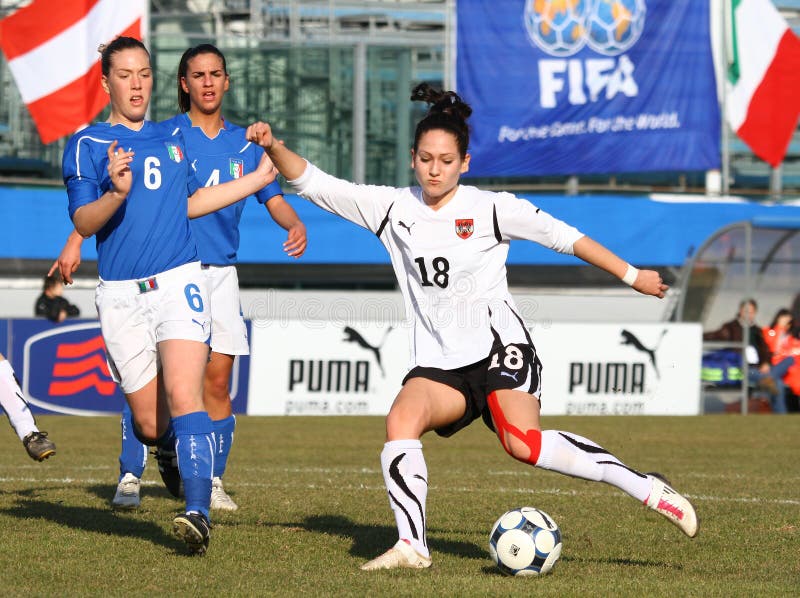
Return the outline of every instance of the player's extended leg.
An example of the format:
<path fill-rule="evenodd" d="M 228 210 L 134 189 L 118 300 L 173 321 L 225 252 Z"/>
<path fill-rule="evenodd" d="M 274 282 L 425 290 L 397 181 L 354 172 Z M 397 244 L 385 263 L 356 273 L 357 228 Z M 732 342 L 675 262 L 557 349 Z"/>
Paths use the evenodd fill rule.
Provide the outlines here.
<path fill-rule="evenodd" d="M 464 395 L 449 386 L 423 378 L 412 378 L 406 382 L 397 397 L 387 417 L 387 440 L 381 454 L 381 465 L 391 507 L 394 513 L 400 539 L 390 550 L 361 566 L 362 570 L 390 569 L 395 568 L 425 568 L 431 565 L 426 533 L 426 502 L 428 486 L 428 474 L 419 438 L 427 431 L 444 426 L 459 419 L 464 413 L 466 405 Z"/>
<path fill-rule="evenodd" d="M 205 372 L 205 381 L 203 389 L 203 401 L 213 424 L 216 447 L 212 484 L 211 509 L 234 511 L 239 507 L 225 491 L 222 481 L 233 442 L 236 420 L 233 414 L 229 389 L 235 356 L 212 351 Z"/>
<path fill-rule="evenodd" d="M 663 515 L 690 537 L 696 536 L 698 524 L 695 511 L 691 504 L 661 479 L 651 474 L 641 473 L 627 466 L 609 452 L 592 441 L 572 433 L 550 430 L 540 431 L 538 399 L 529 394 L 514 390 L 498 390 L 489 394 L 487 401 L 498 436 L 504 449 L 514 458 L 541 468 L 584 479 L 603 482 L 613 485 Z"/>
<path fill-rule="evenodd" d="M 203 554 L 207 548 L 210 530 L 209 517 L 211 486 L 215 448 L 212 421 L 203 407 L 202 392 L 204 370 L 208 357 L 208 346 L 201 342 L 186 340 L 172 339 L 159 342 L 162 370 L 161 374 L 171 417 L 170 423 L 176 439 L 175 443 L 178 465 L 184 488 L 187 512 L 174 518 L 174 530 L 194 553 Z"/>
<path fill-rule="evenodd" d="M 121 429 L 121 451 L 119 457 L 120 472 L 117 489 L 112 502 L 113 507 L 123 509 L 136 509 L 140 503 L 140 494 L 141 478 L 145 468 L 147 460 L 148 448 L 136 436 L 134 432 L 133 416 L 130 408 L 127 403 L 123 407 L 120 421 Z"/>
<path fill-rule="evenodd" d="M 7 415 L 10 423 L 31 458 L 37 461 L 42 461 L 55 454 L 56 450 L 55 444 L 47 438 L 47 433 L 39 430 L 27 403 L 24 398 L 11 364 L 0 353 L 0 405 Z"/>

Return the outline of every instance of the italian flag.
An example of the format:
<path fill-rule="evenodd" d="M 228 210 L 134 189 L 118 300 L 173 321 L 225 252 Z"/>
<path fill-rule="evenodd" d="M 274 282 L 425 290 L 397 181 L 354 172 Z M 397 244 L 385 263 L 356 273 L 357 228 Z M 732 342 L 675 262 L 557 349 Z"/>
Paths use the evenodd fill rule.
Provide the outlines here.
<path fill-rule="evenodd" d="M 800 114 L 800 41 L 790 29 L 787 22 L 769 0 L 732 0 L 729 36 L 729 57 L 727 113 L 730 126 L 757 156 L 773 166 L 778 166 L 784 158 Z"/>
<path fill-rule="evenodd" d="M 128 36 L 142 39 L 144 20 L 147 8 L 147 0 L 36 0 L 0 21 L 0 45 L 16 82 L 18 90 L 34 121 L 43 143 L 49 143 L 71 133 L 90 122 L 108 104 L 109 98 L 101 87 L 101 73 L 99 45 L 108 43 L 118 36 Z"/>

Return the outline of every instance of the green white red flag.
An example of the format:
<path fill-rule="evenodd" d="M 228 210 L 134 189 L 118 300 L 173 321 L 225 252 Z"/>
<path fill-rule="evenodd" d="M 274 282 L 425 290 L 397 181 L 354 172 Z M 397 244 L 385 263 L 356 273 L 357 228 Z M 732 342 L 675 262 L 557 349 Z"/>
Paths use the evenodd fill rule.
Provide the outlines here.
<path fill-rule="evenodd" d="M 783 161 L 800 115 L 800 41 L 770 0 L 732 0 L 730 18 L 727 111 L 729 125 L 757 156 L 773 166 L 777 166 Z"/>

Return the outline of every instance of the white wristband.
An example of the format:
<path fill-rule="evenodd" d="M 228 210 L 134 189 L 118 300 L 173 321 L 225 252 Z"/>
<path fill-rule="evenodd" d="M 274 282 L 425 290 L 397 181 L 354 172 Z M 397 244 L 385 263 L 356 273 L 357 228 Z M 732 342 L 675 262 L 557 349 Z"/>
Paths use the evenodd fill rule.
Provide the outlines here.
<path fill-rule="evenodd" d="M 628 263 L 626 274 L 622 277 L 622 281 L 630 286 L 634 284 L 638 276 L 639 270 Z"/>

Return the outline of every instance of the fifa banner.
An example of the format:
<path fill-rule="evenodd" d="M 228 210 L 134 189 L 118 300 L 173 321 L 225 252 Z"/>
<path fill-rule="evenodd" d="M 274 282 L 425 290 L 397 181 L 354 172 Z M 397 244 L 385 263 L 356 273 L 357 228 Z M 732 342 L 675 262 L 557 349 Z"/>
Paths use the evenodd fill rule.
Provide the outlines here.
<path fill-rule="evenodd" d="M 709 30 L 709 3 L 667 0 L 510 0 L 500 3 L 493 0 L 466 0 L 457 2 L 457 92 L 473 107 L 469 176 L 513 176 L 715 169 L 720 167 L 720 122 Z"/>
<path fill-rule="evenodd" d="M 21 389 L 33 412 L 94 416 L 119 413 L 124 405 L 124 397 L 112 377 L 107 363 L 104 344 L 98 320 L 68 320 L 58 325 L 40 318 L 5 320 L 6 328 L 0 327 L 0 336 L 3 340 L 4 353 L 20 379 Z M 240 355 L 235 362 L 231 383 L 231 394 L 234 412 L 243 413 L 246 409 L 249 357 Z"/>
<path fill-rule="evenodd" d="M 622 324 L 555 323 L 530 329 L 543 365 L 542 413 L 549 415 L 695 415 L 700 413 L 701 328 L 699 324 Z M 386 415 L 399 389 L 408 364 L 407 328 L 372 322 L 349 323 L 285 321 L 281 322 L 254 321 L 252 328 L 252 366 L 250 370 L 250 394 L 247 414 L 255 415 Z"/>

